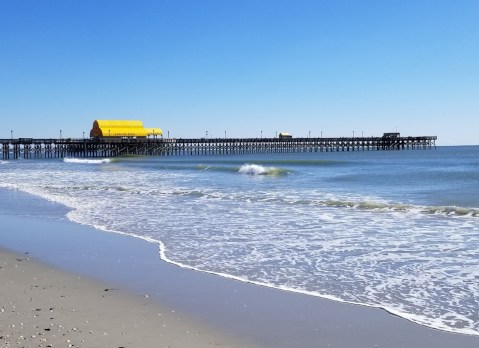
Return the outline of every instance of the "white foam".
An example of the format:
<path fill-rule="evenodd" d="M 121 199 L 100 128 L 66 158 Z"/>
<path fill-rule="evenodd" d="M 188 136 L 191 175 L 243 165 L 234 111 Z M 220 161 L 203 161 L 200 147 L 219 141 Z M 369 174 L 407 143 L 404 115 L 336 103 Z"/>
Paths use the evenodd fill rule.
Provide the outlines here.
<path fill-rule="evenodd" d="M 252 164 L 246 164 L 242 166 L 241 166 L 238 172 L 242 174 L 257 175 L 265 175 L 268 173 L 268 169 L 265 167 L 260 165 Z"/>
<path fill-rule="evenodd" d="M 72 158 L 64 158 L 64 162 L 67 163 L 86 164 L 99 164 L 110 163 L 111 161 L 112 160 L 108 158 L 102 159 L 92 159 Z"/>
<path fill-rule="evenodd" d="M 279 175 L 287 173 L 288 172 L 283 169 L 274 167 L 266 167 L 261 165 L 253 164 L 245 164 L 240 167 L 238 171 L 240 174 L 255 175 Z"/>

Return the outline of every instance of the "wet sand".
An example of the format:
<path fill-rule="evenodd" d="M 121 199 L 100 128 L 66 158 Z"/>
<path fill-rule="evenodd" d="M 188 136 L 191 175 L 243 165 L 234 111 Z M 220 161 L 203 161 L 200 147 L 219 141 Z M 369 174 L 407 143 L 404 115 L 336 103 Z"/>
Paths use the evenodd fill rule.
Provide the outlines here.
<path fill-rule="evenodd" d="M 214 331 L 196 322 L 190 321 L 144 296 L 135 295 L 122 289 L 109 287 L 105 284 L 61 271 L 34 261 L 26 255 L 13 254 L 0 249 L 0 276 L 1 281 L 0 296 L 2 303 L 0 307 L 0 347 L 245 347 L 250 345 Z"/>
<path fill-rule="evenodd" d="M 29 292 L 40 290 L 34 285 L 51 286 L 48 278 L 33 279 L 31 273 L 22 272 L 1 277 L 3 307 L 0 335 L 28 336 L 37 335 L 36 329 L 45 329 L 44 324 L 53 324 L 59 335 L 68 334 L 72 344 L 95 347 L 86 343 L 91 331 L 103 339 L 118 337 L 131 339 L 123 341 L 104 341 L 111 347 L 144 347 L 168 345 L 175 347 L 226 346 L 265 347 L 469 347 L 479 347 L 479 337 L 455 334 L 427 328 L 389 314 L 382 310 L 324 300 L 319 298 L 262 287 L 176 267 L 159 260 L 158 245 L 132 237 L 104 232 L 70 222 L 63 218 L 64 211 L 59 208 L 59 214 L 47 217 L 42 215 L 20 216 L 12 211 L 0 213 L 2 224 L 0 232 L 0 246 L 16 252 L 7 258 L 12 272 L 28 265 L 41 268 L 46 276 L 62 274 L 53 287 L 58 292 L 33 305 L 30 300 L 40 295 Z M 78 310 L 82 314 L 73 326 L 58 320 L 50 322 L 50 308 L 62 308 L 67 308 L 63 315 L 66 319 Z M 94 321 L 88 320 L 98 313 L 106 313 L 113 308 L 108 317 Z M 29 331 L 15 331 L 13 325 L 20 328 L 30 321 Z M 40 325 L 34 321 L 40 313 L 45 321 Z M 85 336 L 78 341 L 75 336 L 80 329 Z M 6 288 L 13 300 L 4 301 Z M 77 300 L 65 302 L 62 296 Z M 66 341 L 54 346 L 68 346 Z M 88 305 L 93 301 L 102 307 Z M 163 324 L 172 329 L 163 331 Z M 58 295 L 55 303 L 48 301 Z M 14 310 L 10 301 L 16 301 Z M 18 310 L 21 302 L 23 310 Z"/>

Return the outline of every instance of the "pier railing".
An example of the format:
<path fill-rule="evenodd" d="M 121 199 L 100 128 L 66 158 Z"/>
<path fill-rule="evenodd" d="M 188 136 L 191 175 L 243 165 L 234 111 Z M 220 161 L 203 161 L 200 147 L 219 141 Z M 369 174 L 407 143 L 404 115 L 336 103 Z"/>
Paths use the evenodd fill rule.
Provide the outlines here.
<path fill-rule="evenodd" d="M 109 138 L 75 139 L 36 139 L 30 138 L 8 139 L 0 139 L 0 150 L 3 159 L 34 158 L 93 157 L 112 157 L 126 155 L 162 156 L 181 155 L 239 154 L 307 152 L 371 151 L 432 149 L 436 147 L 436 136 L 389 137 L 348 137 L 326 138 L 215 138 L 183 139 L 145 138 Z"/>

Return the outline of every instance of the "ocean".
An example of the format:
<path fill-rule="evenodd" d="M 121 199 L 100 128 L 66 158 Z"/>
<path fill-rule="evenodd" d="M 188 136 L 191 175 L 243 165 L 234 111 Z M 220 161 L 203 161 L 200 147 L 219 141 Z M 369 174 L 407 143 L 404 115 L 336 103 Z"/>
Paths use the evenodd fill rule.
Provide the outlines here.
<path fill-rule="evenodd" d="M 101 231 L 132 235 L 158 244 L 159 257 L 178 266 L 256 284 L 340 301 L 385 309 L 391 313 L 425 326 L 464 334 L 479 335 L 479 146 L 438 148 L 433 150 L 330 152 L 276 154 L 105 158 L 99 159 L 0 160 L 0 189 L 18 190 L 65 205 L 67 218 L 77 223 L 92 226 Z M 35 214 L 24 203 L 13 208 L 20 214 Z"/>

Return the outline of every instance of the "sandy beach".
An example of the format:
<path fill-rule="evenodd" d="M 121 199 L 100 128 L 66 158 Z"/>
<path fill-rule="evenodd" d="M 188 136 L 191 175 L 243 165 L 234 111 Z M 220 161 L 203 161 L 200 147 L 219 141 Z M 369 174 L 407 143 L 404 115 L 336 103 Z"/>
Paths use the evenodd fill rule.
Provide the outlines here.
<path fill-rule="evenodd" d="M 163 308 L 145 296 L 134 295 L 121 289 L 109 287 L 105 284 L 61 271 L 41 264 L 32 260 L 26 255 L 18 255 L 0 249 L 0 271 L 2 282 L 0 297 L 2 301 L 0 308 L 0 347 L 241 347 L 246 345 L 230 337 L 216 333 L 205 327 L 187 320 L 173 311 Z"/>
<path fill-rule="evenodd" d="M 0 292 L 0 347 L 266 347 L 445 347 L 474 348 L 479 346 L 479 337 L 463 335 L 440 331 L 421 326 L 378 309 L 348 304 L 254 285 L 182 268 L 161 261 L 158 254 L 158 245 L 125 235 L 102 232 L 90 227 L 72 223 L 64 218 L 65 208 L 40 201 L 29 200 L 28 216 L 18 215 L 18 208 L 1 210 L 0 248 L 1 285 Z M 12 205 L 18 204 L 24 193 L 6 194 Z M 48 215 L 34 213 L 52 209 L 57 213 Z"/>

